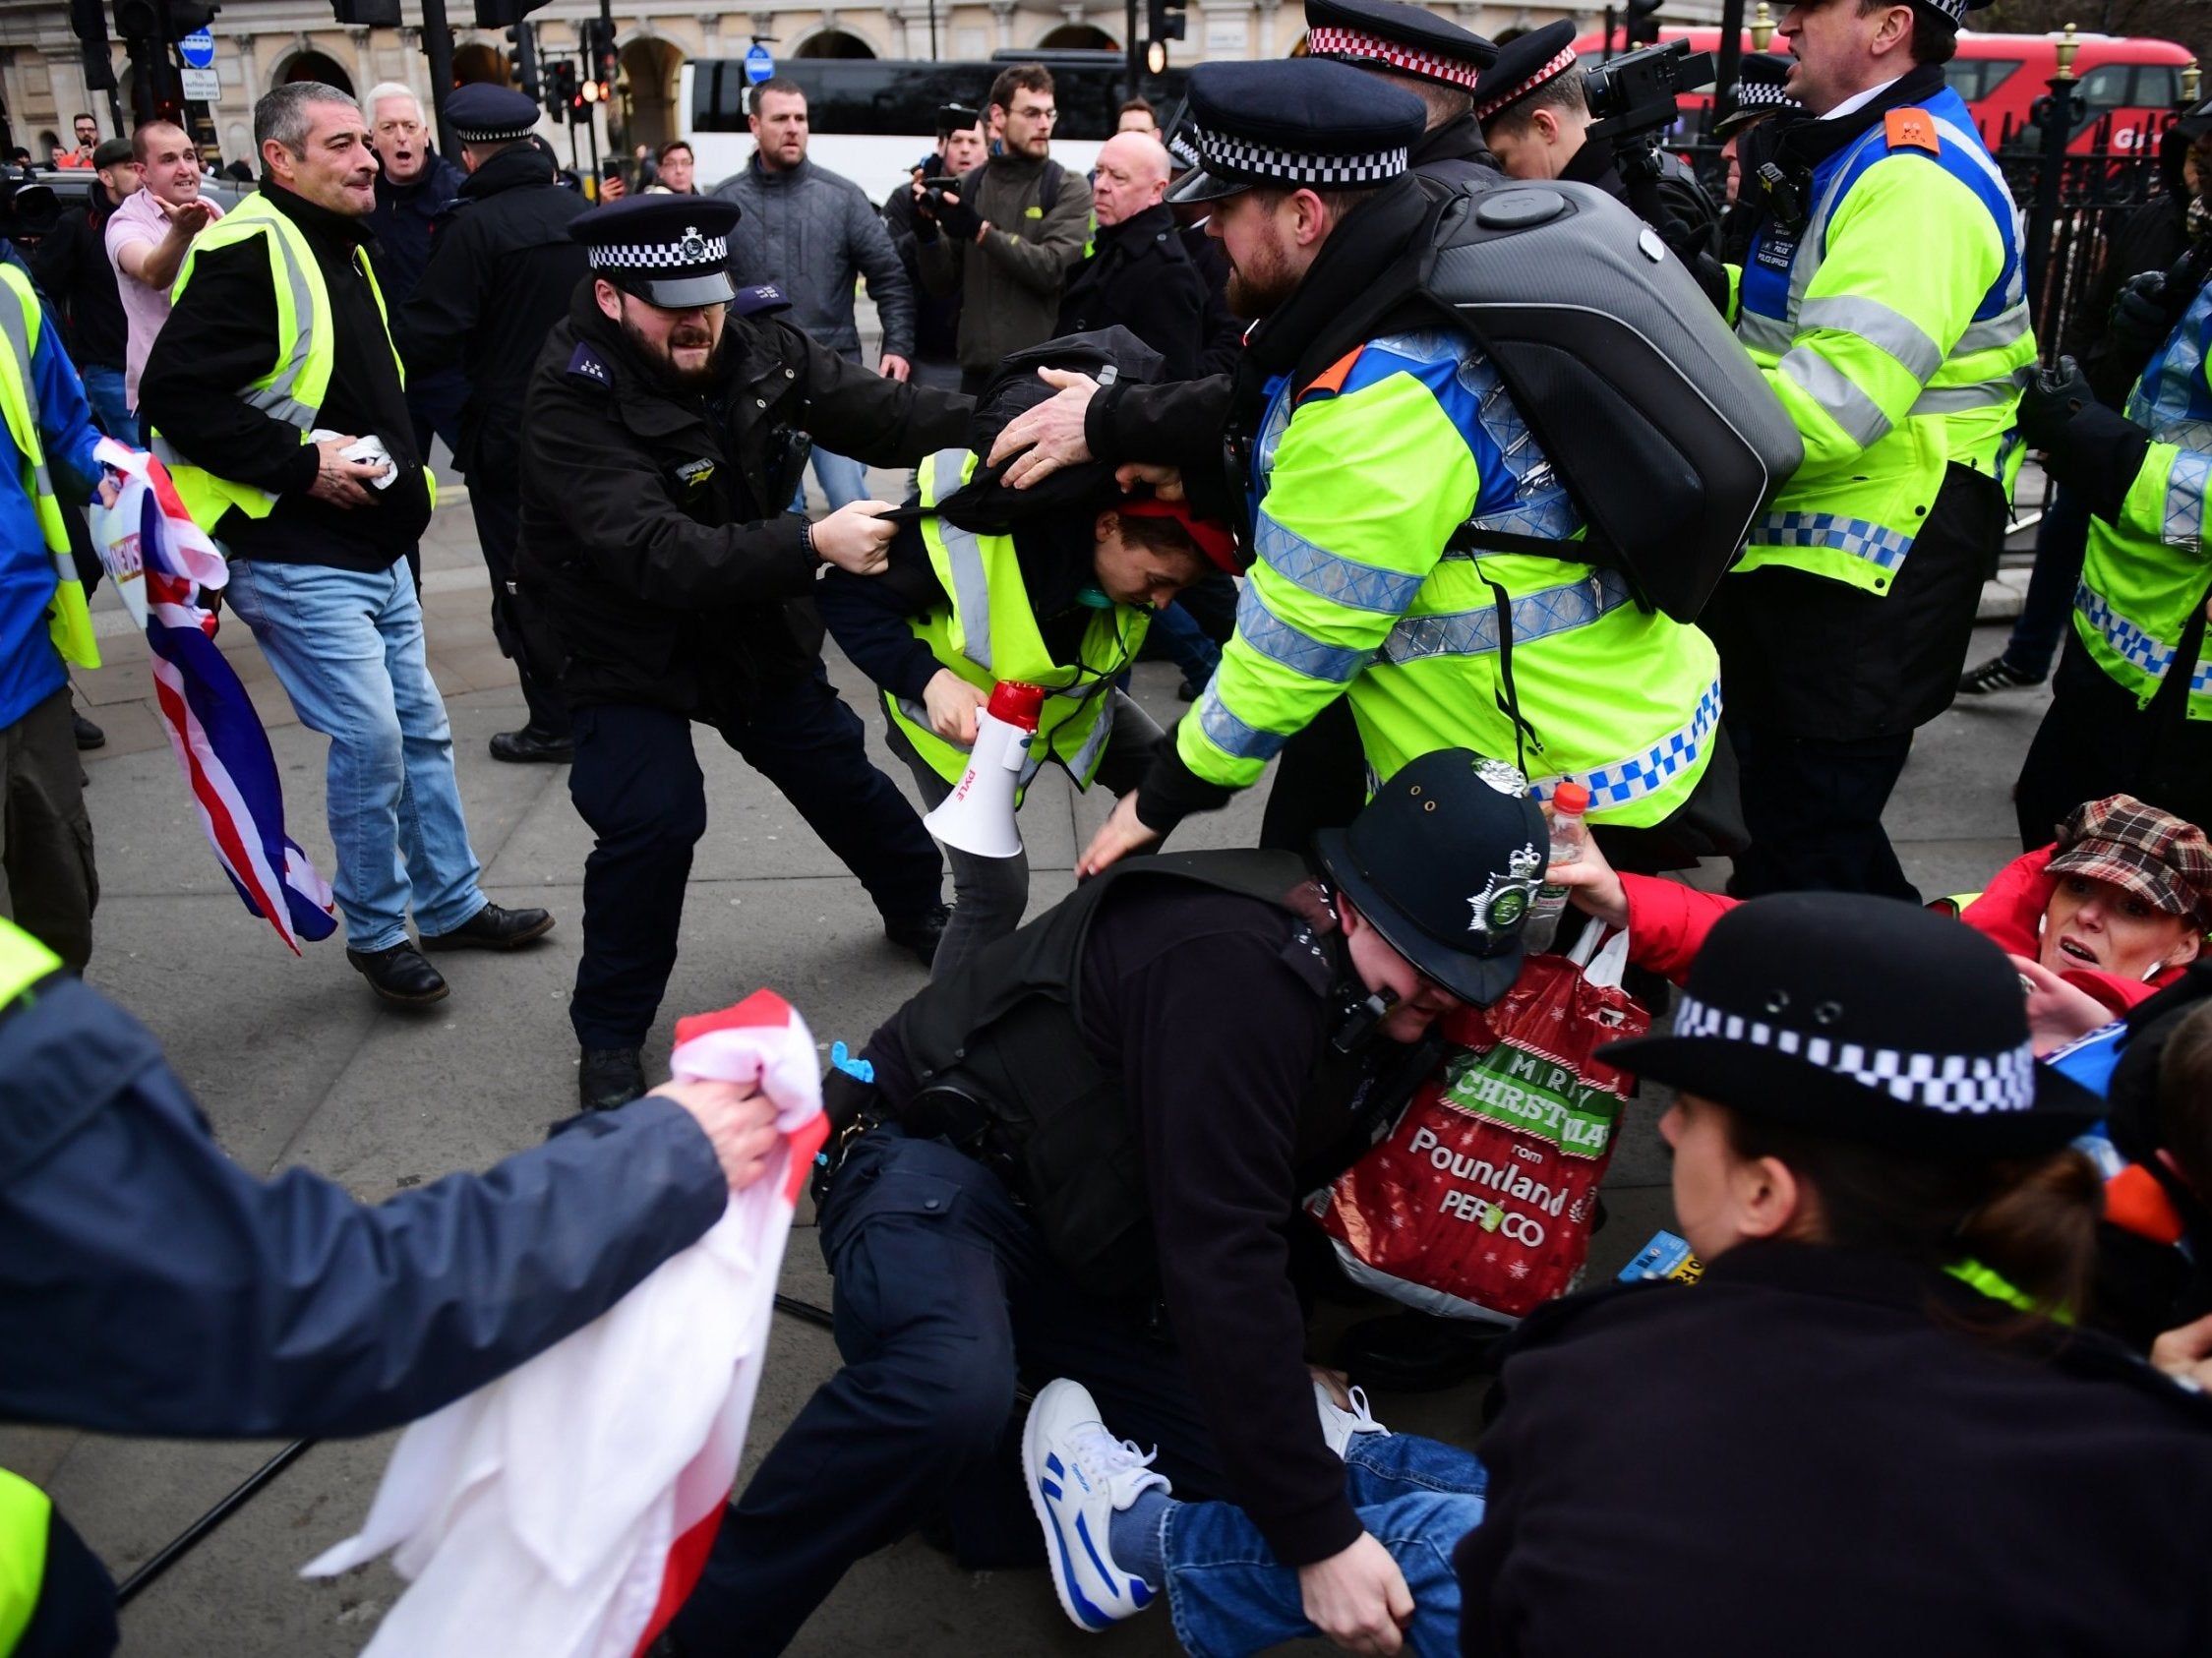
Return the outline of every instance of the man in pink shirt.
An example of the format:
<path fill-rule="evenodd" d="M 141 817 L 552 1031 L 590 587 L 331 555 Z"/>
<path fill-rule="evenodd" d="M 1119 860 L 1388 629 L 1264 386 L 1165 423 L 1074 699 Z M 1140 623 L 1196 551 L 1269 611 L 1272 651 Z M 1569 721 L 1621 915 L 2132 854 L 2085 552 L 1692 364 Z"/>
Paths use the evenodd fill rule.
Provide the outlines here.
<path fill-rule="evenodd" d="M 127 199 L 108 219 L 104 240 L 128 323 L 124 394 L 136 414 L 140 378 L 156 335 L 169 316 L 169 291 L 195 236 L 222 213 L 215 204 L 199 196 L 202 175 L 199 156 L 188 135 L 174 124 L 156 121 L 137 128 L 131 140 L 144 187 Z"/>

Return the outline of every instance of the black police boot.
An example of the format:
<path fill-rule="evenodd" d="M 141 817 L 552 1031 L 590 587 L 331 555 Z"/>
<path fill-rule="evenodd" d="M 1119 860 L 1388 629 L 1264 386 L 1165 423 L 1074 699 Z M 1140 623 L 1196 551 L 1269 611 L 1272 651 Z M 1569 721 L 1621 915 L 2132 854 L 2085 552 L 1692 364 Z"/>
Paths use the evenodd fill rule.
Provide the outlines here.
<path fill-rule="evenodd" d="M 912 953 L 925 969 L 930 967 L 950 918 L 950 907 L 941 904 L 920 915 L 901 918 L 884 917 L 884 935 L 893 944 Z"/>
<path fill-rule="evenodd" d="M 451 931 L 438 935 L 422 934 L 421 947 L 429 951 L 446 951 L 468 948 L 502 951 L 513 949 L 542 937 L 555 926 L 555 918 L 544 909 L 509 910 L 489 902 L 474 917 Z"/>
<path fill-rule="evenodd" d="M 96 749 L 104 746 L 107 740 L 103 731 L 99 726 L 82 714 L 73 713 L 75 745 L 81 751 Z"/>
<path fill-rule="evenodd" d="M 613 1110 L 645 1095 L 646 1089 L 638 1047 L 582 1050 L 578 1073 L 579 1101 L 583 1111 Z"/>
<path fill-rule="evenodd" d="M 1381 1392 L 1417 1392 L 1441 1391 L 1494 1370 L 1498 1349 L 1507 1332 L 1498 1327 L 1408 1311 L 1364 1321 L 1347 1330 L 1337 1344 L 1336 1361 L 1361 1387 Z"/>
<path fill-rule="evenodd" d="M 347 962 L 368 978 L 372 988 L 381 999 L 400 1005 L 423 1006 L 446 999 L 450 989 L 438 972 L 410 943 L 402 942 L 384 950 L 368 953 L 346 950 Z"/>
<path fill-rule="evenodd" d="M 568 763 L 573 756 L 573 742 L 571 738 L 543 730 L 533 725 L 526 725 L 518 731 L 495 734 L 490 740 L 489 748 L 492 759 L 508 763 Z"/>

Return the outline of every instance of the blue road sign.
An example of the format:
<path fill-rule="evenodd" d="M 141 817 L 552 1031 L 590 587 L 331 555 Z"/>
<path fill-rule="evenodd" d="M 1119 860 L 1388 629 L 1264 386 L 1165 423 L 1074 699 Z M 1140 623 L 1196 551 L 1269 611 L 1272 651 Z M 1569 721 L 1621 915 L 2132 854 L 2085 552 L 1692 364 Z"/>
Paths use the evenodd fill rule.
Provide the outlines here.
<path fill-rule="evenodd" d="M 207 69 L 212 65 L 215 49 L 214 39 L 209 30 L 202 29 L 183 36 L 178 43 L 180 55 L 187 66 L 198 69 Z"/>
<path fill-rule="evenodd" d="M 766 45 L 756 41 L 749 48 L 744 58 L 745 69 L 748 83 L 756 85 L 772 78 L 774 74 L 774 58 Z"/>

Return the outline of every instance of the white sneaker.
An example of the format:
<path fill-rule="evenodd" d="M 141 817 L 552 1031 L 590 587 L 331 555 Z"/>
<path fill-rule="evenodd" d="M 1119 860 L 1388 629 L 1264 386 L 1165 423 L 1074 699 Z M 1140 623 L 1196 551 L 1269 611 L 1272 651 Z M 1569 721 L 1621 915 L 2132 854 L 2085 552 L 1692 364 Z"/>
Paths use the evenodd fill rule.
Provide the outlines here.
<path fill-rule="evenodd" d="M 1363 1389 L 1354 1386 L 1347 1391 L 1353 1409 L 1347 1410 L 1337 1404 L 1328 1387 L 1317 1380 L 1313 1385 L 1323 1432 L 1330 1449 L 1342 1458 L 1352 1437 L 1365 1434 L 1379 1434 L 1389 1438 L 1390 1430 L 1373 1418 Z"/>
<path fill-rule="evenodd" d="M 1044 1531 L 1055 1589 L 1066 1615 L 1081 1628 L 1099 1632 L 1144 1609 L 1157 1595 L 1152 1585 L 1114 1564 L 1108 1541 L 1110 1515 L 1126 1509 L 1147 1489 L 1172 1490 L 1167 1479 L 1148 1467 L 1154 1456 L 1111 1435 L 1102 1424 L 1094 1398 L 1081 1385 L 1065 1379 L 1053 1381 L 1038 1393 L 1025 1426 L 1023 1448 L 1029 1494 Z"/>

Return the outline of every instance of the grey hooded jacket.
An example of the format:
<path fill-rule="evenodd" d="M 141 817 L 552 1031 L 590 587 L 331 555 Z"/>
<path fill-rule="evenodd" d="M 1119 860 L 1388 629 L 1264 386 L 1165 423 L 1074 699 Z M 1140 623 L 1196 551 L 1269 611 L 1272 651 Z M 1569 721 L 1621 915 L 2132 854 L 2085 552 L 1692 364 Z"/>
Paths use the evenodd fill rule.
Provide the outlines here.
<path fill-rule="evenodd" d="M 807 159 L 791 171 L 764 172 L 755 156 L 737 174 L 717 185 L 711 194 L 737 204 L 743 216 L 731 238 L 730 271 L 741 287 L 772 282 L 783 290 L 793 307 L 786 319 L 818 344 L 848 357 L 858 357 L 861 343 L 854 313 L 856 277 L 865 276 L 881 320 L 884 354 L 912 357 L 916 307 L 910 281 L 874 207 L 857 184 Z"/>

